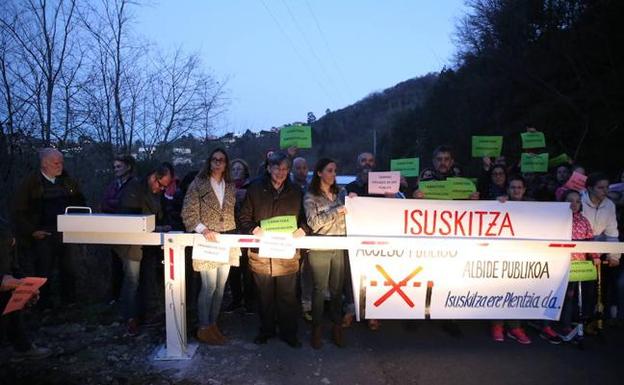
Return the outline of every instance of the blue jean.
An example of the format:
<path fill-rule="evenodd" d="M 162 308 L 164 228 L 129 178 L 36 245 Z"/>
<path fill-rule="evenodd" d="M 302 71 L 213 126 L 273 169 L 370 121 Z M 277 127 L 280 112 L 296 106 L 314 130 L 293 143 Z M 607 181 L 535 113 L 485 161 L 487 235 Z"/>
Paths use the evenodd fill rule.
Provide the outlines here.
<path fill-rule="evenodd" d="M 123 280 L 121 292 L 121 308 L 122 316 L 127 320 L 131 318 L 137 318 L 140 314 L 141 303 L 139 289 L 141 261 L 127 258 L 122 258 L 123 270 Z"/>
<path fill-rule="evenodd" d="M 230 267 L 229 265 L 222 265 L 220 267 L 199 272 L 201 277 L 201 288 L 198 297 L 198 318 L 200 326 L 207 326 L 216 323 L 219 313 L 223 297 L 224 290 Z"/>

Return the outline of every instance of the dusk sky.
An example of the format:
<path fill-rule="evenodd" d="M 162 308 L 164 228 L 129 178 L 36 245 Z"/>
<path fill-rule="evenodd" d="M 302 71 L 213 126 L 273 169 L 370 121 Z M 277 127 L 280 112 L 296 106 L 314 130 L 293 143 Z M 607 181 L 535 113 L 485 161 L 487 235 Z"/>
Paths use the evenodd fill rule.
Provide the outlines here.
<path fill-rule="evenodd" d="M 217 134 L 228 132 L 242 133 L 248 128 L 255 131 L 296 121 L 305 121 L 308 110 L 320 118 L 327 108 L 333 111 L 347 106 L 374 92 L 390 87 L 399 82 L 435 71 L 451 63 L 455 50 L 452 39 L 456 23 L 465 11 L 463 0 L 426 1 L 422 0 L 352 0 L 348 1 L 282 0 L 162 0 L 140 8 L 136 12 L 138 23 L 137 32 L 167 52 L 182 47 L 186 53 L 198 52 L 205 67 L 219 79 L 227 79 L 228 111 L 218 124 Z"/>

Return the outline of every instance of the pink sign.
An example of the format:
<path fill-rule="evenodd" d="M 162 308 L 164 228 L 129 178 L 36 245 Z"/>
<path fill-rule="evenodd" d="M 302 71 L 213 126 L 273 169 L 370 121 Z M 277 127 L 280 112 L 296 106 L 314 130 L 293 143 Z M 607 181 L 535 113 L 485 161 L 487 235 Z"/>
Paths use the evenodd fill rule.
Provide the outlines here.
<path fill-rule="evenodd" d="M 572 176 L 570 178 L 565 184 L 564 186 L 565 188 L 575 190 L 581 192 L 585 190 L 587 188 L 585 187 L 587 176 L 577 172 L 573 172 Z"/>
<path fill-rule="evenodd" d="M 400 171 L 391 171 L 389 172 L 368 172 L 368 192 L 371 194 L 378 194 L 395 193 L 399 191 L 400 183 Z"/>
<path fill-rule="evenodd" d="M 38 293 L 38 289 L 47 281 L 47 278 L 33 277 L 27 277 L 22 279 L 22 283 L 15 289 L 13 291 L 12 295 L 3 312 L 2 315 L 4 315 L 14 311 L 23 309 L 31 299 L 34 296 Z"/>

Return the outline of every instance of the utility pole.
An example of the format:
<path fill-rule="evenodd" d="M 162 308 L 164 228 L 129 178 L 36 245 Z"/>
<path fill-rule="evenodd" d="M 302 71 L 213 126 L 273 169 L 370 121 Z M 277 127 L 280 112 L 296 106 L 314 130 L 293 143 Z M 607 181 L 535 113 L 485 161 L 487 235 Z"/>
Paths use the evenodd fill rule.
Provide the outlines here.
<path fill-rule="evenodd" d="M 377 153 L 376 155 L 377 141 L 376 128 L 373 128 L 373 154 L 375 157 L 376 159 Z"/>

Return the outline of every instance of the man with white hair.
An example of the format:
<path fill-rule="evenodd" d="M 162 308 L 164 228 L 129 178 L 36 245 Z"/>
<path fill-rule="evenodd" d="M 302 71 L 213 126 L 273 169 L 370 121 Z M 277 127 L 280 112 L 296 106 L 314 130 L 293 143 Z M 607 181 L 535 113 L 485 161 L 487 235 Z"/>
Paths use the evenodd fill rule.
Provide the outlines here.
<path fill-rule="evenodd" d="M 75 265 L 72 259 L 72 246 L 62 243 L 62 236 L 57 230 L 57 215 L 63 214 L 67 206 L 85 206 L 85 200 L 76 181 L 68 176 L 64 169 L 64 158 L 61 152 L 53 148 L 44 148 L 39 152 L 40 164 L 40 169 L 27 176 L 22 182 L 17 191 L 13 205 L 13 222 L 19 242 L 31 251 L 28 266 L 33 274 L 51 279 L 57 263 L 60 271 L 60 292 L 62 303 L 71 304 L 75 302 Z M 49 283 L 42 288 L 40 305 L 45 308 L 52 307 L 51 296 L 48 289 L 53 286 Z"/>

